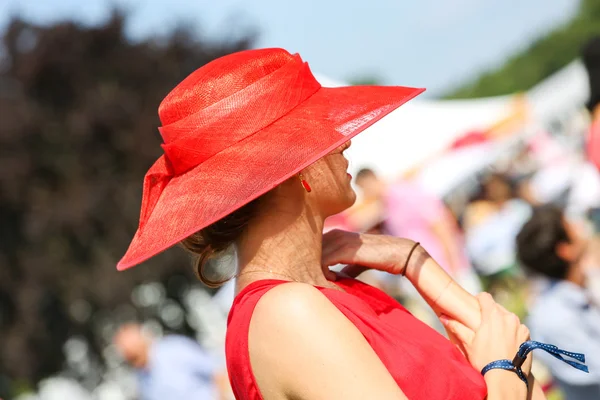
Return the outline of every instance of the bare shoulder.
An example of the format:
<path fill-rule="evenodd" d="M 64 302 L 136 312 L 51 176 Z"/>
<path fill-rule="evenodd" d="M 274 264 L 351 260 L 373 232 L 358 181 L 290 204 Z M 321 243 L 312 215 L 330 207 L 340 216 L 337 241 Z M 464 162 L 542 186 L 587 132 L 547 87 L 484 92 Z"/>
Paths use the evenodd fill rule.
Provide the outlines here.
<path fill-rule="evenodd" d="M 273 352 L 279 348 L 284 349 L 293 342 L 296 346 L 311 343 L 310 338 L 326 328 L 330 329 L 338 318 L 346 319 L 331 302 L 316 288 L 308 284 L 292 282 L 282 284 L 268 291 L 259 301 L 254 311 L 251 322 L 249 339 L 251 344 L 265 343 Z"/>
<path fill-rule="evenodd" d="M 316 288 L 308 284 L 296 282 L 290 282 L 274 287 L 262 296 L 257 305 L 253 315 L 253 323 L 260 325 L 265 322 L 275 320 L 281 324 L 292 323 L 295 318 L 279 318 L 285 316 L 289 317 L 293 315 L 298 318 L 319 318 L 319 312 L 315 315 L 310 311 L 315 311 L 315 307 L 335 308 L 335 306 Z M 326 310 L 320 310 L 326 312 Z"/>
<path fill-rule="evenodd" d="M 286 398 L 288 393 L 301 384 L 293 380 L 299 368 L 307 368 L 319 358 L 320 344 L 324 338 L 319 339 L 318 331 L 328 329 L 323 324 L 329 325 L 328 317 L 337 310 L 318 289 L 308 284 L 292 282 L 276 286 L 263 295 L 257 304 L 251 319 L 248 342 L 252 369 L 263 397 L 273 399 Z"/>
<path fill-rule="evenodd" d="M 319 289 L 307 284 L 297 283 L 286 283 L 273 288 L 262 297 L 255 308 L 250 325 L 249 338 L 249 352 L 254 375 L 264 399 L 293 398 L 311 399 L 316 398 L 368 398 L 367 393 L 379 392 L 385 396 L 376 398 L 388 399 L 391 393 L 395 399 L 401 393 L 389 373 L 362 334 Z M 339 382 L 351 380 L 343 385 Z"/>

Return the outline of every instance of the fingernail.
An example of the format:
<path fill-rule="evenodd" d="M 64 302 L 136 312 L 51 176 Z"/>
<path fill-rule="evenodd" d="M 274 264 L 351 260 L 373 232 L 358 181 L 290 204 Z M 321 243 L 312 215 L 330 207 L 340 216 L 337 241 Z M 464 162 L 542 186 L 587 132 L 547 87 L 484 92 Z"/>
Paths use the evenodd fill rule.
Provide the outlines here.
<path fill-rule="evenodd" d="M 439 318 L 442 323 L 443 324 L 447 324 L 449 320 L 448 317 L 442 314 Z"/>

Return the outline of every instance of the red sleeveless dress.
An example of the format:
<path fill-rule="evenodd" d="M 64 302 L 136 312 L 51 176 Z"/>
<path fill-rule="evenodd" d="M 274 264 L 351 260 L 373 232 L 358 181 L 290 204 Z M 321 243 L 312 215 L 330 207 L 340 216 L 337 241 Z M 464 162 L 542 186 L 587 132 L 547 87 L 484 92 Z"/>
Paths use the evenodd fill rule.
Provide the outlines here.
<path fill-rule="evenodd" d="M 396 301 L 381 291 L 357 280 L 349 279 L 340 279 L 335 283 L 346 292 L 321 287 L 317 287 L 361 332 L 377 354 L 408 399 L 438 400 L 483 400 L 487 393 L 485 381 L 479 372 L 472 368 L 459 351 L 443 336 L 417 319 Z M 230 380 L 236 400 L 256 400 L 263 399 L 252 372 L 248 347 L 248 337 L 250 321 L 255 307 L 260 298 L 270 289 L 287 281 L 278 280 L 260 280 L 250 284 L 236 296 L 228 318 L 228 327 L 226 341 L 226 352 L 227 364 Z"/>

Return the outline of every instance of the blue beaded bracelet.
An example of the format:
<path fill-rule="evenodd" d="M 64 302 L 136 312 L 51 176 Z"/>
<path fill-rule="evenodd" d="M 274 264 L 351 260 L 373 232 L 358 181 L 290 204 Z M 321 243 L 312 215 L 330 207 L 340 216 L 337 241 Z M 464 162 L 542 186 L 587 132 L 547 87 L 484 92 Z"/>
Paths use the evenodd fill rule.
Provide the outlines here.
<path fill-rule="evenodd" d="M 542 349 L 556 358 L 570 365 L 575 368 L 584 372 L 589 373 L 588 367 L 585 364 L 585 355 L 580 353 L 574 353 L 559 349 L 557 346 L 534 341 L 529 341 L 522 343 L 516 355 L 512 361 L 505 359 L 494 361 L 488 364 L 481 370 L 481 374 L 484 375 L 489 371 L 493 369 L 502 369 L 515 372 L 518 376 L 526 385 L 529 389 L 527 378 L 521 368 L 527 357 L 530 352 L 536 349 Z M 562 356 L 564 355 L 577 361 L 566 359 Z"/>

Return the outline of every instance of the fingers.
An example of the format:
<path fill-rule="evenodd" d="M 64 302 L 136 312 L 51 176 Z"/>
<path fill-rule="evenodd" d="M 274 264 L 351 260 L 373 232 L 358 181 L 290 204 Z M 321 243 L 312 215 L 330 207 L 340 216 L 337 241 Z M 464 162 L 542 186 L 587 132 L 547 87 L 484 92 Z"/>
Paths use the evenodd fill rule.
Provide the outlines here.
<path fill-rule="evenodd" d="M 465 344 L 456 337 L 453 333 L 448 330 L 450 329 L 446 329 L 446 332 L 451 344 L 452 342 L 465 358 L 468 358 L 468 353 L 465 347 Z"/>
<path fill-rule="evenodd" d="M 498 310 L 501 314 L 506 315 L 515 315 L 515 314 L 509 311 L 503 306 L 499 303 L 496 303 L 496 306 Z"/>
<path fill-rule="evenodd" d="M 489 293 L 483 292 L 476 296 L 479 303 L 481 314 L 481 324 L 490 320 L 495 314 L 498 310 L 496 306 L 497 304 Z"/>
<path fill-rule="evenodd" d="M 530 332 L 526 325 L 521 324 L 519 328 L 519 333 L 518 331 L 519 339 L 523 342 L 530 340 Z"/>
<path fill-rule="evenodd" d="M 321 258 L 321 262 L 322 266 L 327 267 L 338 264 L 350 264 L 354 262 L 354 252 L 350 251 L 346 246 L 341 245 L 341 246 L 331 249 L 328 251 L 323 251 Z"/>
<path fill-rule="evenodd" d="M 355 278 L 370 268 L 354 264 L 353 265 L 349 265 L 343 268 L 341 272 L 342 274 L 346 275 L 351 278 Z"/>
<path fill-rule="evenodd" d="M 324 234 L 322 240 L 322 260 L 326 260 L 333 254 L 337 252 L 344 246 L 343 235 L 342 231 L 335 229 Z"/>
<path fill-rule="evenodd" d="M 353 236 L 358 235 L 358 234 L 354 232 L 346 231 L 339 229 L 333 229 L 323 234 L 323 243 L 324 245 L 329 243 L 333 241 L 336 241 L 345 237 L 349 237 Z"/>
<path fill-rule="evenodd" d="M 458 320 L 451 319 L 444 315 L 440 315 L 440 320 L 446 329 L 457 339 L 462 343 L 467 345 L 471 343 L 474 337 L 475 333 L 469 328 L 457 321 Z"/>
<path fill-rule="evenodd" d="M 333 229 L 323 234 L 323 243 L 325 243 L 330 239 L 340 235 L 343 231 L 339 229 Z"/>
<path fill-rule="evenodd" d="M 337 274 L 329 269 L 330 266 L 338 264 L 351 264 L 353 259 L 353 254 L 347 245 L 348 239 L 356 235 L 353 233 L 335 229 L 324 234 L 323 237 L 322 254 L 321 261 L 323 271 L 327 279 L 333 281 L 337 279 Z M 356 277 L 366 269 L 357 265 L 353 265 L 345 268 L 340 272 L 352 278 Z"/>
<path fill-rule="evenodd" d="M 515 332 L 518 339 L 522 342 L 529 340 L 530 336 L 529 330 L 525 325 L 521 324 L 519 317 L 515 314 L 509 311 L 501 305 L 495 302 L 491 295 L 487 293 L 481 293 L 477 295 L 481 310 L 482 324 L 484 321 L 489 322 L 492 318 L 500 316 L 509 327 L 511 327 L 511 331 Z"/>
<path fill-rule="evenodd" d="M 356 254 L 356 249 L 360 244 L 359 234 L 352 232 L 348 232 L 340 230 L 332 230 L 323 235 L 323 240 L 321 260 L 323 266 L 329 266 L 337 264 L 350 264 L 354 263 Z"/>
<path fill-rule="evenodd" d="M 332 281 L 336 281 L 337 279 L 337 274 L 333 271 L 330 270 L 327 266 L 323 266 L 322 269 L 324 275 L 327 280 Z"/>

